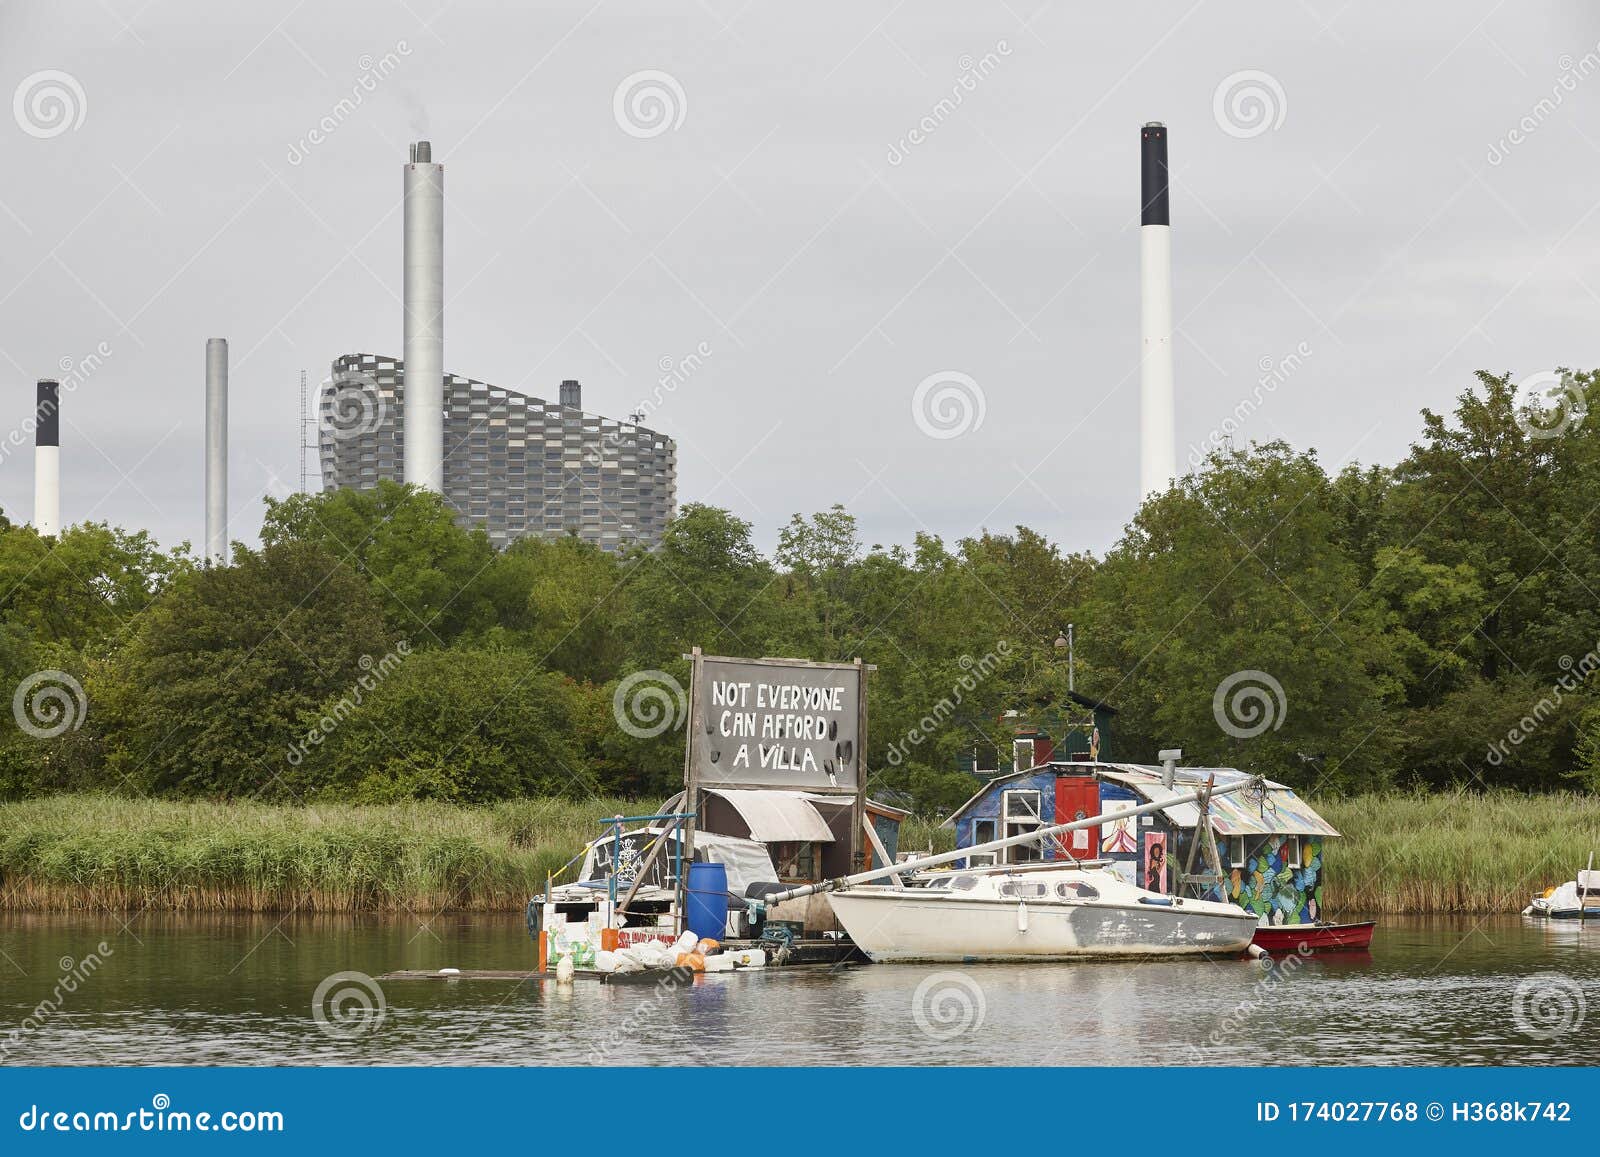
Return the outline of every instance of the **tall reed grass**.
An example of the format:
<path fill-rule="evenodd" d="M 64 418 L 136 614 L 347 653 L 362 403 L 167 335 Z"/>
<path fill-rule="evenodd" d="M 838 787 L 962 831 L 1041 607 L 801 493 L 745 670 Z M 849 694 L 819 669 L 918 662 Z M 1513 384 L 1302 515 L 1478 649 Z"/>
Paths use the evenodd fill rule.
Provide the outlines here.
<path fill-rule="evenodd" d="M 250 803 L 168 802 L 104 796 L 61 796 L 0 805 L 0 906 L 23 909 L 111 908 L 120 910 L 349 912 L 364 911 L 516 910 L 591 839 L 603 832 L 598 819 L 613 814 L 637 814 L 626 800 L 525 800 L 478 809 L 443 804 L 272 806 Z"/>
<path fill-rule="evenodd" d="M 1315 802 L 1320 813 L 1344 835 L 1328 843 L 1324 907 L 1333 913 L 1413 914 L 1519 911 L 1536 891 L 1573 878 L 1593 851 L 1600 858 L 1600 796 L 1570 792 L 1536 796 L 1502 793 L 1416 795 L 1378 794 Z"/>
<path fill-rule="evenodd" d="M 586 801 L 527 799 L 474 809 L 443 804 L 272 806 L 251 803 L 167 802 L 104 796 L 61 796 L 0 805 L 0 907 L 35 910 L 101 908 L 124 910 L 353 912 L 368 911 L 516 910 L 602 829 L 601 818 L 653 810 L 653 804 L 615 798 Z M 1600 853 L 1600 797 L 1568 793 L 1548 796 L 1384 794 L 1316 802 L 1320 812 L 1345 835 L 1328 844 L 1323 906 L 1332 913 L 1481 913 L 1519 910 L 1533 892 L 1572 877 L 1592 850 Z M 901 851 L 950 850 L 954 834 L 932 822 L 912 818 L 901 830 Z"/>

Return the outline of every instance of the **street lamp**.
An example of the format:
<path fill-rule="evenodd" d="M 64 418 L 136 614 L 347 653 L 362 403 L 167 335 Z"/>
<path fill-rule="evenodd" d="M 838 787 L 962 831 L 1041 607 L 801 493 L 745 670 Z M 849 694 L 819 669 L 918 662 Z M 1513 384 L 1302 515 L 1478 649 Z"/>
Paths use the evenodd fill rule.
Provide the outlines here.
<path fill-rule="evenodd" d="M 1073 623 L 1068 623 L 1064 634 L 1059 633 L 1053 644 L 1055 650 L 1059 653 L 1063 651 L 1067 652 L 1069 682 L 1069 692 L 1075 692 L 1075 666 L 1074 627 Z"/>

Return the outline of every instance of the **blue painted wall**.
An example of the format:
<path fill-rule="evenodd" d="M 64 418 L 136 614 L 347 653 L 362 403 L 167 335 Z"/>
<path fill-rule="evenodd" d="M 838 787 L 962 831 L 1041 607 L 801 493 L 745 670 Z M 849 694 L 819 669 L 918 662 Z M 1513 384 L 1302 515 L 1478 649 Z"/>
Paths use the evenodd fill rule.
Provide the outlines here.
<path fill-rule="evenodd" d="M 978 842 L 974 833 L 976 822 L 985 819 L 996 820 L 996 839 L 1002 835 L 999 829 L 1003 792 L 1010 790 L 1039 790 L 1041 815 L 1046 824 L 1052 823 L 1055 812 L 1055 793 L 1056 775 L 1053 771 L 1045 770 L 1034 774 L 991 784 L 981 797 L 956 818 L 956 844 L 958 848 L 971 846 Z M 1046 858 L 1055 859 L 1054 849 L 1047 846 Z"/>

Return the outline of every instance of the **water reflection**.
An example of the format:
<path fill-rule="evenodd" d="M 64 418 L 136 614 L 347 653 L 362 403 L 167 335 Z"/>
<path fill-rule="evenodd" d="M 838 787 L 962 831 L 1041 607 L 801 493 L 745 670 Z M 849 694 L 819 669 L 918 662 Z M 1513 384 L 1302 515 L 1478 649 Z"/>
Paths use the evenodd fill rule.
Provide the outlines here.
<path fill-rule="evenodd" d="M 902 965 L 709 976 L 682 987 L 463 981 L 387 982 L 373 989 L 368 1009 L 348 1000 L 341 1015 L 313 1010 L 313 993 L 334 972 L 378 974 L 399 968 L 531 968 L 533 954 L 519 918 L 476 915 L 419 919 L 141 916 L 127 925 L 110 917 L 8 914 L 0 918 L 0 1044 L 7 1064 L 1125 1064 L 1600 1064 L 1600 1041 L 1582 1029 L 1585 1016 L 1600 1017 L 1600 927 L 1538 923 L 1520 918 L 1384 920 L 1371 954 L 1330 955 L 1285 963 L 1269 973 L 1244 960 L 949 967 Z"/>

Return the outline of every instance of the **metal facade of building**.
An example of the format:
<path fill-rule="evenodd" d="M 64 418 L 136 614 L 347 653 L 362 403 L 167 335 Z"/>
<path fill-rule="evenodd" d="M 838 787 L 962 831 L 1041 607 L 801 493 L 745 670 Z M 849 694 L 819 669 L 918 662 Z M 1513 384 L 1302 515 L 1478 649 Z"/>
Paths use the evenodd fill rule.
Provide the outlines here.
<path fill-rule="evenodd" d="M 444 493 L 462 525 L 484 528 L 497 548 L 532 534 L 551 538 L 574 534 L 609 551 L 658 544 L 676 506 L 676 443 L 656 431 L 582 412 L 578 382 L 563 382 L 557 404 L 455 375 L 446 375 L 444 386 Z M 404 369 L 400 360 L 371 354 L 349 354 L 337 359 L 319 397 L 319 446 L 324 490 L 375 488 L 379 480 L 403 481 Z"/>

